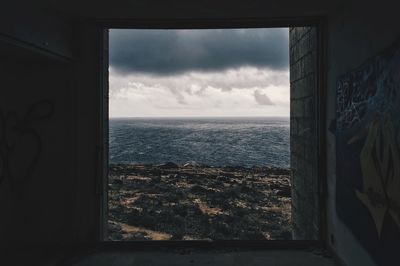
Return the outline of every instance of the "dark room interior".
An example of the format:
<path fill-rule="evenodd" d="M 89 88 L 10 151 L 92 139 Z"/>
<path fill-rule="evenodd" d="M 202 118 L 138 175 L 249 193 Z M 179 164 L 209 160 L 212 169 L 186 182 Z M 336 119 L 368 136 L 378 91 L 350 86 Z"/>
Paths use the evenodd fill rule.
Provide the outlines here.
<path fill-rule="evenodd" d="M 356 0 L 318 1 L 314 0 L 192 1 L 171 0 L 71 1 L 43 0 L 39 1 L 3 0 L 0 9 L 0 175 L 0 265 L 254 265 L 346 265 L 350 266 L 399 265 L 397 254 L 400 246 L 400 93 L 400 34 L 398 9 L 394 1 L 362 1 Z M 109 103 L 110 29 L 177 30 L 224 29 L 257 29 L 262 28 L 286 28 L 288 35 L 288 60 L 285 70 L 288 74 L 288 108 L 290 115 L 287 121 L 290 168 L 283 172 L 264 168 L 257 170 L 257 178 L 267 171 L 277 175 L 285 175 L 285 182 L 291 187 L 278 187 L 274 193 L 290 203 L 290 229 L 283 238 L 249 237 L 242 239 L 192 239 L 174 235 L 168 239 L 120 241 L 124 236 L 110 237 L 109 191 L 119 189 L 123 181 L 110 179 L 117 166 L 109 167 Z M 179 167 L 168 162 L 153 171 L 155 187 L 162 176 L 176 174 L 170 169 Z M 254 94 L 261 104 L 269 105 L 269 98 L 257 89 Z M 228 168 L 212 169 L 210 171 L 233 175 Z M 191 171 L 199 171 L 195 163 L 184 166 Z M 203 210 L 216 211 L 202 202 Z M 140 226 L 146 226 L 148 220 L 143 220 Z M 244 195 L 244 189 L 235 196 Z M 160 214 L 158 219 L 168 219 Z"/>

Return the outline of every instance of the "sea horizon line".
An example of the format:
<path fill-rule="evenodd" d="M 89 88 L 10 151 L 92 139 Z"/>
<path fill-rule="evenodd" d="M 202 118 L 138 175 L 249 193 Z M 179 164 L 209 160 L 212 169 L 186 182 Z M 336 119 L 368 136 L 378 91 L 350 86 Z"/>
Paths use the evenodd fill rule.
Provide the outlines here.
<path fill-rule="evenodd" d="M 255 118 L 259 118 L 280 119 L 290 119 L 290 116 L 126 116 L 124 117 L 109 117 L 109 120 L 116 119 L 220 119 L 218 118 L 227 119 L 241 119 L 250 118 L 248 119 Z"/>

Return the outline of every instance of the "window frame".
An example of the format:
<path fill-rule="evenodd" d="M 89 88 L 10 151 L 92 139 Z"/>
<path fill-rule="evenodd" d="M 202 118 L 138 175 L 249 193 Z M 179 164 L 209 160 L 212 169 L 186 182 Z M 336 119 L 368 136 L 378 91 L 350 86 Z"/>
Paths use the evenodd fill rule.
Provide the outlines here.
<path fill-rule="evenodd" d="M 113 247 L 119 249 L 148 249 L 152 250 L 156 248 L 220 248 L 232 247 L 247 248 L 264 248 L 268 249 L 281 248 L 288 249 L 313 247 L 317 248 L 326 247 L 327 241 L 326 193 L 327 189 L 326 156 L 326 69 L 326 43 L 325 39 L 326 23 L 324 17 L 310 17 L 308 18 L 293 18 L 273 19 L 265 18 L 243 19 L 206 19 L 202 20 L 190 19 L 112 20 L 96 21 L 96 25 L 100 47 L 99 63 L 100 83 L 101 90 L 98 109 L 98 122 L 97 151 L 98 159 L 96 181 L 96 191 L 99 196 L 97 200 L 98 214 L 97 221 L 98 243 L 106 247 Z M 316 113 L 318 161 L 317 165 L 319 182 L 320 230 L 318 240 L 216 240 L 212 241 L 202 240 L 179 240 L 125 241 L 116 242 L 105 240 L 107 235 L 108 205 L 108 148 L 109 120 L 108 105 L 109 101 L 108 66 L 108 35 L 109 29 L 206 29 L 253 28 L 302 27 L 317 27 L 317 72 L 315 76 L 317 83 L 317 104 Z"/>

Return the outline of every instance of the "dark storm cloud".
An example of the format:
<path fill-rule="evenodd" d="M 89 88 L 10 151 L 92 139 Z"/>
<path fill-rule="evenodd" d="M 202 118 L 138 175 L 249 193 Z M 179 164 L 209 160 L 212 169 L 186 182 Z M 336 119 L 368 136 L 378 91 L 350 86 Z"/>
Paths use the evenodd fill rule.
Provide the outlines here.
<path fill-rule="evenodd" d="M 199 71 L 215 71 L 246 66 L 264 67 L 274 69 L 288 69 L 288 29 L 248 29 L 244 30 L 236 29 L 214 30 L 110 30 L 110 66 L 122 75 L 133 72 L 139 72 L 159 75 L 176 74 L 194 70 Z"/>

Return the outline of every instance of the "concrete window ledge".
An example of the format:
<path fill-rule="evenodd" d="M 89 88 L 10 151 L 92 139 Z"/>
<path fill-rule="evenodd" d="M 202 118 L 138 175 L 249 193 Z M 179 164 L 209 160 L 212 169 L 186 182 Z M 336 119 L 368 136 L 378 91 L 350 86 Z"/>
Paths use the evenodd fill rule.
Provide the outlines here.
<path fill-rule="evenodd" d="M 301 250 L 285 250 L 251 251 L 229 251 L 207 250 L 204 251 L 178 250 L 176 251 L 148 251 L 126 252 L 96 252 L 79 256 L 66 261 L 63 265 L 74 266 L 128 266 L 136 265 L 147 266 L 165 266 L 169 265 L 180 266 L 195 265 L 224 266 L 222 265 L 232 266 L 236 265 L 255 266 L 261 265 L 266 266 L 270 265 L 277 266 L 287 266 L 291 265 L 302 266 L 331 266 L 336 265 L 333 259 L 314 252 Z"/>

